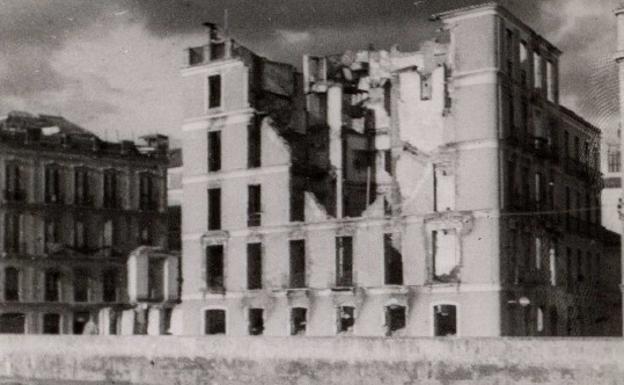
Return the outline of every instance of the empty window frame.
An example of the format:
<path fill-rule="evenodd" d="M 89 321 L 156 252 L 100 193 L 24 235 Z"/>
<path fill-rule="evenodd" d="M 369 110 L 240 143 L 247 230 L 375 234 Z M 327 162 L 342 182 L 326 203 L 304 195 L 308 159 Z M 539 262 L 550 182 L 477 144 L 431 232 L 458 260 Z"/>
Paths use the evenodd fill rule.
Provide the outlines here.
<path fill-rule="evenodd" d="M 523 134 L 528 135 L 529 131 L 529 107 L 527 99 L 524 97 L 521 98 L 520 107 L 520 116 L 521 122 L 520 122 Z"/>
<path fill-rule="evenodd" d="M 61 315 L 53 313 L 43 314 L 43 334 L 60 334 L 61 330 Z"/>
<path fill-rule="evenodd" d="M 85 250 L 88 246 L 88 237 L 87 226 L 82 220 L 78 219 L 74 223 L 74 247 L 79 250 Z"/>
<path fill-rule="evenodd" d="M 200 64 L 204 62 L 204 48 L 203 46 L 201 47 L 188 48 L 188 62 L 191 66 Z"/>
<path fill-rule="evenodd" d="M 549 325 L 550 335 L 553 336 L 558 336 L 559 334 L 559 318 L 557 308 L 554 306 L 550 308 L 549 315 Z"/>
<path fill-rule="evenodd" d="M 455 230 L 439 230 L 437 231 L 432 231 L 431 239 L 432 243 L 432 254 L 433 280 L 439 282 L 456 282 L 459 278 L 459 265 L 457 255 L 457 238 Z"/>
<path fill-rule="evenodd" d="M 219 42 L 212 42 L 210 45 L 210 60 L 217 60 L 225 58 L 226 54 L 226 46 L 225 42 L 221 41 L 217 41 Z"/>
<path fill-rule="evenodd" d="M 74 204 L 81 206 L 92 206 L 94 202 L 91 192 L 90 173 L 88 169 L 82 168 L 77 168 L 74 172 Z"/>
<path fill-rule="evenodd" d="M 336 287 L 351 287 L 353 284 L 353 239 L 349 236 L 336 237 Z"/>
<path fill-rule="evenodd" d="M 209 231 L 221 229 L 221 188 L 212 188 L 208 190 L 208 229 Z"/>
<path fill-rule="evenodd" d="M 301 182 L 291 177 L 292 180 L 290 188 L 290 222 L 300 222 L 304 221 L 305 215 L 305 189 Z"/>
<path fill-rule="evenodd" d="M 307 326 L 307 308 L 291 308 L 291 335 L 295 336 L 298 335 L 305 335 Z"/>
<path fill-rule="evenodd" d="M 103 224 L 102 243 L 102 247 L 105 248 L 109 249 L 113 247 L 114 240 L 113 237 L 114 234 L 113 221 L 112 219 L 107 219 Z"/>
<path fill-rule="evenodd" d="M 383 152 L 384 158 L 384 169 L 389 175 L 393 175 L 392 169 L 393 171 L 392 162 L 392 154 L 391 150 L 386 150 Z"/>
<path fill-rule="evenodd" d="M 352 306 L 341 306 L 337 308 L 337 330 L 338 334 L 352 334 L 355 322 L 355 308 Z"/>
<path fill-rule="evenodd" d="M 205 311 L 204 318 L 204 333 L 207 335 L 211 335 L 226 334 L 226 311 L 222 309 L 211 309 Z"/>
<path fill-rule="evenodd" d="M 249 335 L 262 335 L 264 332 L 264 310 L 260 308 L 250 308 L 248 312 L 248 331 Z"/>
<path fill-rule="evenodd" d="M 536 236 L 534 240 L 534 252 L 535 258 L 534 260 L 535 264 L 535 268 L 539 270 L 542 266 L 542 259 L 543 247 L 542 238 L 538 236 Z"/>
<path fill-rule="evenodd" d="M 45 275 L 44 279 L 45 283 L 44 300 L 47 302 L 56 302 L 60 300 L 61 294 L 61 275 L 59 271 L 53 270 L 45 271 Z"/>
<path fill-rule="evenodd" d="M 159 210 L 159 202 L 160 198 L 159 193 L 159 185 L 157 177 L 151 173 L 145 172 L 140 174 L 139 181 L 140 196 L 139 205 L 140 210 Z"/>
<path fill-rule="evenodd" d="M 394 234 L 384 234 L 384 284 L 389 285 L 403 285 L 403 263 L 398 236 Z"/>
<path fill-rule="evenodd" d="M 621 152 L 618 145 L 609 145 L 607 150 L 608 156 L 608 172 L 612 173 L 616 173 L 620 172 L 621 168 Z"/>
<path fill-rule="evenodd" d="M 20 273 L 18 269 L 14 267 L 8 267 L 4 269 L 4 301 L 19 301 L 20 297 Z"/>
<path fill-rule="evenodd" d="M 535 51 L 534 51 L 533 55 L 534 77 L 534 88 L 538 89 L 542 88 L 543 82 L 543 75 L 542 58 L 539 52 Z"/>
<path fill-rule="evenodd" d="M 515 199 L 517 194 L 516 185 L 516 171 L 517 169 L 515 156 L 512 156 L 507 163 L 507 190 L 508 202 L 509 202 L 508 206 L 511 207 L 516 204 Z"/>
<path fill-rule="evenodd" d="M 576 266 L 577 278 L 577 282 L 583 282 L 585 277 L 585 271 L 583 259 L 583 254 L 581 250 L 577 248 L 577 262 Z"/>
<path fill-rule="evenodd" d="M 527 83 L 527 73 L 528 53 L 527 42 L 523 40 L 520 44 L 519 47 L 520 72 L 520 79 L 522 87 L 526 87 Z"/>
<path fill-rule="evenodd" d="M 16 253 L 22 251 L 23 247 L 21 240 L 22 236 L 21 232 L 22 220 L 22 216 L 17 214 L 12 213 L 8 213 L 5 215 L 4 232 L 4 250 L 8 253 Z"/>
<path fill-rule="evenodd" d="M 224 250 L 223 245 L 211 245 L 206 247 L 206 282 L 208 290 L 213 290 L 222 291 L 224 287 Z"/>
<path fill-rule="evenodd" d="M 535 174 L 535 194 L 534 198 L 538 208 L 544 203 L 544 195 L 545 189 L 544 191 L 543 181 L 544 179 L 542 173 L 538 172 L 536 173 Z"/>
<path fill-rule="evenodd" d="M 121 206 L 119 197 L 118 184 L 118 175 L 117 171 L 112 169 L 104 170 L 104 180 L 103 203 L 104 208 L 120 208 Z"/>
<path fill-rule="evenodd" d="M 61 242 L 61 224 L 59 223 L 57 218 L 47 218 L 45 221 L 44 244 L 44 248 L 47 253 L 51 253 L 55 251 L 56 245 Z"/>
<path fill-rule="evenodd" d="M 247 223 L 248 227 L 254 227 L 261 226 L 261 218 L 262 214 L 261 203 L 261 185 L 248 185 L 248 194 L 247 215 L 248 213 Z"/>
<path fill-rule="evenodd" d="M 433 309 L 434 311 L 434 336 L 438 337 L 451 336 L 456 336 L 458 332 L 457 327 L 457 306 L 449 304 L 442 304 L 438 305 L 435 305 Z"/>
<path fill-rule="evenodd" d="M 548 60 L 546 62 L 546 70 L 547 92 L 547 100 L 554 103 L 556 100 L 556 65 L 552 61 Z"/>
<path fill-rule="evenodd" d="M 385 307 L 385 332 L 386 336 L 391 336 L 406 327 L 406 307 L 398 305 L 391 305 Z"/>
<path fill-rule="evenodd" d="M 148 294 L 150 300 L 160 301 L 164 299 L 165 271 L 165 259 L 156 259 L 152 258 L 148 260 Z"/>
<path fill-rule="evenodd" d="M 0 334 L 25 334 L 25 315 L 22 313 L 5 313 L 0 315 Z"/>
<path fill-rule="evenodd" d="M 557 282 L 558 276 L 557 277 L 558 259 L 558 242 L 555 238 L 551 242 L 551 246 L 549 252 L 549 272 L 550 282 L 551 286 L 557 286 Z"/>
<path fill-rule="evenodd" d="M 87 302 L 89 299 L 89 273 L 86 269 L 78 268 L 73 270 L 73 293 L 75 302 Z"/>
<path fill-rule="evenodd" d="M 215 172 L 221 170 L 222 165 L 221 164 L 222 153 L 221 138 L 221 131 L 212 131 L 208 133 L 208 172 Z"/>
<path fill-rule="evenodd" d="M 109 269 L 105 270 L 102 276 L 103 294 L 103 301 L 109 303 L 117 301 L 117 289 L 119 285 L 119 273 L 117 269 Z"/>
<path fill-rule="evenodd" d="M 247 150 L 248 168 L 257 168 L 261 166 L 261 127 L 260 125 L 261 119 L 257 117 L 253 117 L 251 121 L 247 128 L 248 132 L 247 133 Z"/>
<path fill-rule="evenodd" d="M 543 307 L 538 307 L 536 310 L 536 330 L 539 334 L 544 332 L 544 312 Z"/>
<path fill-rule="evenodd" d="M 21 173 L 21 169 L 19 165 L 12 163 L 8 163 L 5 167 L 5 182 L 4 199 L 7 201 L 22 201 L 26 199 L 26 193 L 24 187 L 25 182 Z"/>
<path fill-rule="evenodd" d="M 221 107 L 222 91 L 222 80 L 221 75 L 212 75 L 208 77 L 208 107 L 209 109 Z"/>
<path fill-rule="evenodd" d="M 178 205 L 172 206 L 171 205 L 167 207 L 168 221 L 168 241 L 167 243 L 170 250 L 174 250 L 179 251 L 181 250 L 181 206 Z"/>
<path fill-rule="evenodd" d="M 506 67 L 507 73 L 511 78 L 513 75 L 513 71 L 514 55 L 516 51 L 514 45 L 514 35 L 512 29 L 506 29 L 505 34 L 506 61 L 507 69 Z"/>
<path fill-rule="evenodd" d="M 305 240 L 292 240 L 289 242 L 290 262 L 290 288 L 306 288 L 306 269 L 305 246 Z"/>
<path fill-rule="evenodd" d="M 73 312 L 73 318 L 72 333 L 75 335 L 80 335 L 84 333 L 86 324 L 88 323 L 91 316 L 89 312 Z"/>
<path fill-rule="evenodd" d="M 253 290 L 262 289 L 262 243 L 248 243 L 247 246 L 247 290 Z"/>
<path fill-rule="evenodd" d="M 45 187 L 44 198 L 46 203 L 60 203 L 62 199 L 61 198 L 61 191 L 62 185 L 61 176 L 61 172 L 60 168 L 56 165 L 49 165 L 45 167 Z"/>

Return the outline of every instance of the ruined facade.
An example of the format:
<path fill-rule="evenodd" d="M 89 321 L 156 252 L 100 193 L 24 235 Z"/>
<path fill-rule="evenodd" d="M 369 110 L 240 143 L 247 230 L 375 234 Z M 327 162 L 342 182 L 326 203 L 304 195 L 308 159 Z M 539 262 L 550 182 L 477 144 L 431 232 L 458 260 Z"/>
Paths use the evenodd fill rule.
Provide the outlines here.
<path fill-rule="evenodd" d="M 558 104 L 558 50 L 499 5 L 489 4 L 434 16 L 444 31 L 416 52 L 367 50 L 320 57 L 304 56 L 302 75 L 290 66 L 259 57 L 209 25 L 210 43 L 187 51 L 188 66 L 183 69 L 185 117 L 183 127 L 183 276 L 182 303 L 175 311 L 177 334 L 430 336 L 573 335 L 604 335 L 621 333 L 619 316 L 613 309 L 622 307 L 618 291 L 619 263 L 600 223 L 599 130 Z"/>
<path fill-rule="evenodd" d="M 3 193 L 0 202 L 0 333 L 81 334 L 89 319 L 106 334 L 119 332 L 122 311 L 133 306 L 128 295 L 126 266 L 129 253 L 141 245 L 167 247 L 166 185 L 167 153 L 167 138 L 159 136 L 146 137 L 142 146 L 127 141 L 116 143 L 108 142 L 60 117 L 13 112 L 0 121 L 0 184 Z M 166 300 L 155 291 L 153 302 Z M 106 308 L 103 318 L 99 312 Z"/>

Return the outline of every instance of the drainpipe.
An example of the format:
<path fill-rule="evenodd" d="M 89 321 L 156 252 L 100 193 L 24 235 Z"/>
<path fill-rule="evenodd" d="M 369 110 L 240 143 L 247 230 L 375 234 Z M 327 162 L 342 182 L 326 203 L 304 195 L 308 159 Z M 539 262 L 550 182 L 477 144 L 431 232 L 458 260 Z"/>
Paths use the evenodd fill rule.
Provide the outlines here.
<path fill-rule="evenodd" d="M 342 129 L 342 95 L 343 93 L 342 86 L 334 84 L 330 86 L 327 92 L 327 118 L 330 131 L 330 161 L 336 172 L 336 218 L 341 219 L 343 216 L 343 154 L 342 137 L 341 133 Z"/>

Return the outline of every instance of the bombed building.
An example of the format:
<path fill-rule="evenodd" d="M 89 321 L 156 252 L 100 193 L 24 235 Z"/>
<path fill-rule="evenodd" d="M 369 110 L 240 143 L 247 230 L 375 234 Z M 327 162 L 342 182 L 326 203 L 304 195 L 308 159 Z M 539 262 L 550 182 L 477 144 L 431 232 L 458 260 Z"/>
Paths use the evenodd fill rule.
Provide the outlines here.
<path fill-rule="evenodd" d="M 61 117 L 13 112 L 0 121 L 0 181 L 2 192 L 0 199 L 0 333 L 81 334 L 89 319 L 105 334 L 117 333 L 121 330 L 122 312 L 132 308 L 137 301 L 149 301 L 152 306 L 177 297 L 177 291 L 165 289 L 164 278 L 174 272 L 177 281 L 177 259 L 165 258 L 155 252 L 145 253 L 131 259 L 131 266 L 140 266 L 128 277 L 127 260 L 131 251 L 144 244 L 162 249 L 167 247 L 166 195 L 167 139 L 161 136 L 145 137 L 142 146 L 129 141 L 116 143 L 108 142 Z M 125 317 L 133 322 L 133 313 Z M 149 269 L 152 279 L 145 277 Z"/>
<path fill-rule="evenodd" d="M 605 335 L 621 333 L 619 279 L 619 259 L 612 239 L 600 224 L 599 130 L 559 104 L 558 65 L 561 52 L 501 6 L 488 4 L 436 15 L 433 19 L 443 30 L 415 52 L 370 49 L 325 56 L 304 56 L 301 74 L 294 67 L 260 57 L 208 24 L 209 43 L 187 50 L 187 65 L 182 71 L 184 85 L 182 242 L 183 270 L 182 304 L 175 310 L 175 332 L 180 334 L 428 336 L 575 335 Z"/>

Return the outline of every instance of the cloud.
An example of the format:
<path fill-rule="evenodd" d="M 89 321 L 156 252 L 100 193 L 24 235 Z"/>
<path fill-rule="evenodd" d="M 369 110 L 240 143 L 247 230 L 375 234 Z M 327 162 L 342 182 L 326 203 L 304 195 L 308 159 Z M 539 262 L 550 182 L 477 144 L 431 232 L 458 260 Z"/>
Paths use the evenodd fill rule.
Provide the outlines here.
<path fill-rule="evenodd" d="M 483 0 L 425 0 L 416 5 L 414 0 L 272 0 L 260 1 L 238 0 L 117 0 L 97 1 L 70 0 L 0 0 L 0 40 L 0 114 L 14 108 L 63 114 L 90 128 L 101 131 L 118 130 L 127 134 L 159 131 L 177 135 L 181 112 L 181 95 L 178 70 L 182 64 L 183 48 L 204 43 L 206 38 L 202 23 L 209 20 L 222 25 L 227 8 L 229 30 L 236 39 L 261 55 L 299 65 L 304 52 L 320 55 L 368 47 L 387 48 L 398 43 L 403 50 L 417 49 L 422 41 L 431 38 L 437 25 L 427 20 L 431 14 L 462 6 L 483 2 Z M 611 56 L 614 33 L 613 3 L 619 0 L 601 0 L 589 6 L 587 0 L 505 0 L 506 5 L 523 20 L 564 51 L 561 64 L 561 85 L 562 101 L 589 119 L 602 125 L 613 125 L 617 104 L 616 76 Z"/>
<path fill-rule="evenodd" d="M 613 14 L 614 2 L 610 1 L 592 2 L 591 6 L 584 0 L 551 0 L 540 3 L 541 27 L 546 30 L 547 36 L 564 52 L 560 64 L 560 85 L 563 103 L 608 133 L 616 129 L 619 116 L 617 70 L 613 57 L 615 46 L 615 18 Z"/>

